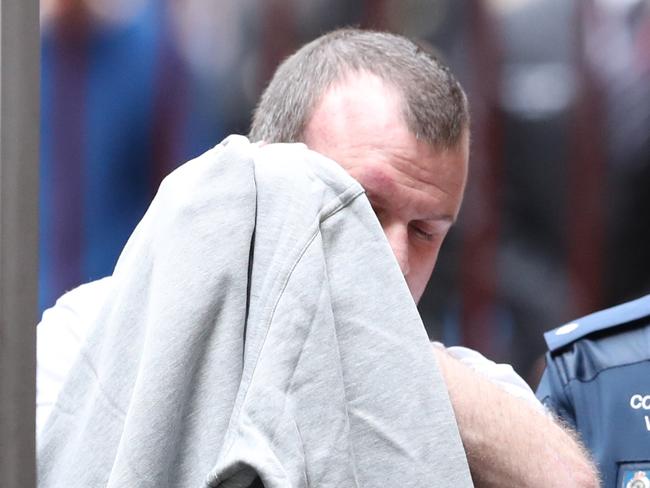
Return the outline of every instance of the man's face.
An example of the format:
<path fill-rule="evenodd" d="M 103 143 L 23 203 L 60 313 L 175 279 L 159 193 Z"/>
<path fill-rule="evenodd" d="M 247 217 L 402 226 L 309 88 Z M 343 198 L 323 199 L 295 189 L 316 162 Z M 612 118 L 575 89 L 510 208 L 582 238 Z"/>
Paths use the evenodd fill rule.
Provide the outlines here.
<path fill-rule="evenodd" d="M 416 138 L 407 128 L 402 115 L 400 93 L 373 75 L 364 73 L 353 75 L 328 89 L 318 104 L 305 130 L 305 143 L 312 149 L 336 161 L 363 186 L 386 235 L 416 302 L 420 299 L 433 270 L 442 243 L 460 208 L 467 174 L 469 135 L 465 133 L 459 147 L 448 150 L 439 150 Z"/>

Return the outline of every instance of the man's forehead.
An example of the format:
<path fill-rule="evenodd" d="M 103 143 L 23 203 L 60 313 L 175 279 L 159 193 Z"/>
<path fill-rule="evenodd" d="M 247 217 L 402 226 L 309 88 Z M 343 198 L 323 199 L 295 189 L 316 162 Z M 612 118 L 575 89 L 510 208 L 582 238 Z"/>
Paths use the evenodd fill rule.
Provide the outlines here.
<path fill-rule="evenodd" d="M 330 87 L 317 103 L 304 131 L 304 138 L 308 146 L 332 158 L 346 166 L 361 159 L 372 159 L 373 153 L 384 149 L 387 144 L 394 145 L 402 144 L 399 152 L 409 151 L 409 147 L 402 142 L 407 138 L 408 130 L 402 114 L 403 110 L 402 100 L 375 75 L 365 73 L 356 78 L 345 78 Z M 350 162 L 340 158 L 351 158 Z"/>

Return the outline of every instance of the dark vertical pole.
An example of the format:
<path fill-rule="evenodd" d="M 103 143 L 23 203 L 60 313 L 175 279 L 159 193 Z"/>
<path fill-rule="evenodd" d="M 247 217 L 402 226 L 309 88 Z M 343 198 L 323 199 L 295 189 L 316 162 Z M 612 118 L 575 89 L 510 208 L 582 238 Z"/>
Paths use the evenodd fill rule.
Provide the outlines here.
<path fill-rule="evenodd" d="M 604 245 L 605 157 L 605 140 L 602 102 L 604 95 L 598 83 L 588 60 L 586 46 L 589 25 L 595 12 L 591 1 L 577 0 L 575 4 L 576 12 L 576 61 L 579 91 L 573 117 L 572 141 L 568 171 L 568 259 L 569 281 L 574 308 L 573 315 L 581 315 L 602 307 L 602 288 Z"/>
<path fill-rule="evenodd" d="M 42 203 L 50 205 L 56 231 L 51 233 L 51 240 L 47 241 L 48 251 L 52 257 L 51 285 L 47 287 L 55 295 L 46 297 L 45 302 L 50 306 L 59 294 L 76 286 L 84 280 L 82 270 L 84 231 L 83 224 L 86 160 L 86 107 L 88 80 L 90 20 L 87 10 L 75 2 L 66 2 L 63 14 L 56 21 L 52 43 L 54 62 L 51 69 L 54 86 L 54 95 L 51 101 L 53 122 L 52 127 L 52 166 L 48 183 L 52 189 L 51 200 Z"/>
<path fill-rule="evenodd" d="M 170 0 L 158 3 L 159 12 L 157 18 L 162 32 L 157 50 L 156 79 L 154 101 L 153 125 L 152 130 L 154 143 L 152 148 L 153 158 L 150 170 L 150 198 L 153 198 L 163 178 L 182 162 L 184 139 L 181 135 L 188 118 L 189 104 L 190 75 L 179 55 L 172 30 L 171 20 L 172 12 Z"/>
<path fill-rule="evenodd" d="M 390 23 L 390 19 L 387 18 L 387 9 L 386 0 L 362 0 L 362 13 L 361 26 L 364 28 L 379 30 L 387 29 Z"/>
<path fill-rule="evenodd" d="M 503 142 L 501 116 L 498 110 L 498 97 L 501 60 L 499 42 L 492 20 L 482 0 L 469 0 L 468 4 L 469 30 L 469 54 L 470 74 L 468 90 L 471 105 L 473 132 L 470 171 L 463 212 L 463 240 L 461 260 L 461 291 L 462 295 L 461 338 L 463 345 L 478 349 L 492 356 L 499 356 L 494 340 L 495 332 L 495 309 L 498 271 L 496 265 L 500 225 Z"/>
<path fill-rule="evenodd" d="M 259 76 L 259 91 L 261 92 L 272 76 L 279 63 L 297 47 L 297 34 L 295 13 L 291 3 L 286 0 L 268 0 L 264 5 L 261 22 L 262 23 L 261 40 Z"/>
<path fill-rule="evenodd" d="M 0 0 L 0 338 L 0 485 L 4 488 L 27 488 L 36 486 L 34 446 L 35 426 L 35 330 L 37 303 L 38 164 L 39 126 L 39 66 L 40 62 L 38 0 Z"/>

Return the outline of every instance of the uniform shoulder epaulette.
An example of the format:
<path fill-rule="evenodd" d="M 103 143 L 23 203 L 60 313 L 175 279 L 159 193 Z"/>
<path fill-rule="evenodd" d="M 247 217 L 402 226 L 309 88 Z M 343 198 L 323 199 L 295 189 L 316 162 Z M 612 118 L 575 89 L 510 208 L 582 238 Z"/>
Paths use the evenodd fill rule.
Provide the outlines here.
<path fill-rule="evenodd" d="M 650 295 L 607 309 L 593 313 L 549 331 L 544 334 L 545 339 L 548 347 L 551 352 L 555 351 L 582 338 L 591 333 L 619 326 L 646 317 L 650 317 Z"/>

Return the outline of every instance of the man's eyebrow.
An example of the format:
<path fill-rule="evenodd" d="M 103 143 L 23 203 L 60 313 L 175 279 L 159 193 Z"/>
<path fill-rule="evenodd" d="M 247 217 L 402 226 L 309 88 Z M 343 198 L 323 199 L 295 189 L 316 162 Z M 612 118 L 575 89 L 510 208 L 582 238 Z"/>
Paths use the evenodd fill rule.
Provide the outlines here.
<path fill-rule="evenodd" d="M 369 201 L 375 210 L 375 207 L 384 208 L 391 206 L 392 199 L 386 196 L 379 191 L 377 191 L 369 185 L 360 182 Z M 423 217 L 415 220 L 424 221 L 428 221 L 447 222 L 451 225 L 455 224 L 458 218 L 452 214 L 444 213 L 427 213 L 423 211 Z"/>
<path fill-rule="evenodd" d="M 449 214 L 431 214 L 426 217 L 418 220 L 427 221 L 440 221 L 447 222 L 451 225 L 455 224 L 457 220 L 458 219 L 454 216 Z"/>

